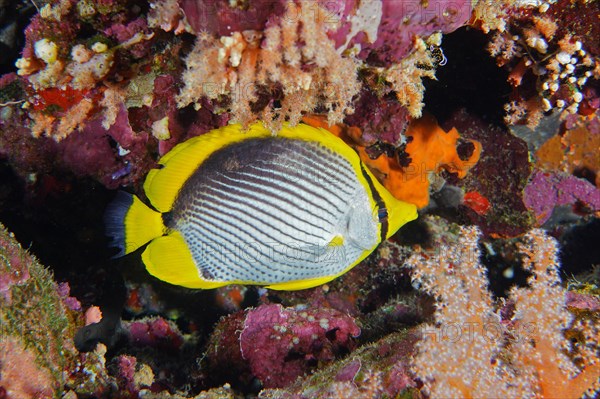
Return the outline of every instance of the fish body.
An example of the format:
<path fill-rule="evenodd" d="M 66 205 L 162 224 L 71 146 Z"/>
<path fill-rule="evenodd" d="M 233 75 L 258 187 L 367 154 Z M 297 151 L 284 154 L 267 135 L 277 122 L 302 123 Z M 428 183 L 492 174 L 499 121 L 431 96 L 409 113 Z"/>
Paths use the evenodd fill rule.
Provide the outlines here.
<path fill-rule="evenodd" d="M 245 131 L 238 125 L 230 125 L 189 140 L 177 146 L 160 160 L 162 168 L 151 170 L 144 184 L 144 190 L 152 206 L 148 207 L 135 196 L 121 192 L 107 211 L 107 231 L 124 255 L 150 242 L 141 257 L 150 273 L 163 281 L 191 288 L 213 288 L 230 284 L 254 284 L 276 289 L 304 289 L 325 283 L 348 271 L 375 249 L 380 242 L 395 233 L 399 227 L 417 216 L 415 206 L 395 199 L 372 175 L 349 146 L 328 131 L 301 124 L 295 127 L 284 126 L 275 137 L 258 122 Z"/>

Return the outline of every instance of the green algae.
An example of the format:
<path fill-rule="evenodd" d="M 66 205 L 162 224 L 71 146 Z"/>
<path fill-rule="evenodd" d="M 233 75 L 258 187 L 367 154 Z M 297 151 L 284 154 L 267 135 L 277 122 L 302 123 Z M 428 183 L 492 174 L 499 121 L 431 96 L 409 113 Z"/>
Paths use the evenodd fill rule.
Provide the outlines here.
<path fill-rule="evenodd" d="M 47 370 L 53 378 L 55 397 L 61 397 L 65 380 L 64 372 L 76 361 L 77 352 L 72 343 L 73 334 L 79 323 L 75 319 L 75 313 L 68 309 L 62 301 L 58 288 L 51 272 L 39 263 L 37 259 L 24 250 L 9 232 L 0 223 L 0 295 L 0 348 L 10 340 L 16 340 L 34 355 L 39 368 Z"/>

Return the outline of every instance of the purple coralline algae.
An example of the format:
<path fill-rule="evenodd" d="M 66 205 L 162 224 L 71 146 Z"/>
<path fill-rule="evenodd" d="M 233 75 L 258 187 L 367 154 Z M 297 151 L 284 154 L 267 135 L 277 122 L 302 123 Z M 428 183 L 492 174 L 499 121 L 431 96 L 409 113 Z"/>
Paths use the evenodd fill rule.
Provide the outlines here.
<path fill-rule="evenodd" d="M 181 333 L 176 325 L 172 322 L 159 317 L 151 317 L 126 323 L 125 327 L 129 334 L 129 338 L 134 346 L 145 347 L 153 347 L 171 350 L 178 350 L 182 345 L 184 340 Z"/>
<path fill-rule="evenodd" d="M 310 13 L 313 18 L 324 18 L 328 28 L 328 36 L 334 40 L 335 46 L 340 51 L 349 50 L 356 46 L 359 58 L 370 64 L 389 66 L 400 61 L 413 51 L 415 37 L 425 37 L 437 32 L 449 33 L 462 26 L 469 20 L 472 9 L 470 0 L 451 1 L 443 0 L 436 0 L 425 2 L 403 1 L 379 1 L 363 2 L 355 0 L 313 1 L 302 12 Z M 236 7 L 228 6 L 227 0 L 207 1 L 181 0 L 180 6 L 187 21 L 195 33 L 206 32 L 220 37 L 250 30 L 261 31 L 276 23 L 286 13 L 286 2 L 282 0 L 270 1 L 255 1 Z"/>
<path fill-rule="evenodd" d="M 472 9 L 470 0 L 449 1 L 445 0 L 436 0 L 424 2 L 406 1 L 381 1 L 366 2 L 351 0 L 352 1 L 323 2 L 327 11 L 331 13 L 331 17 L 339 18 L 339 26 L 329 34 L 335 41 L 337 48 L 350 49 L 357 45 L 358 51 L 358 56 L 369 64 L 379 66 L 389 66 L 400 61 L 413 51 L 414 42 L 416 37 L 425 37 L 437 32 L 449 33 L 462 26 L 469 20 Z"/>
<path fill-rule="evenodd" d="M 574 176 L 561 173 L 550 173 L 537 170 L 532 175 L 529 182 L 524 191 L 524 201 L 526 206 L 535 214 L 537 221 L 540 225 L 550 218 L 555 207 L 565 205 L 571 205 L 580 204 L 589 209 L 588 213 L 600 211 L 600 189 L 596 187 L 586 180 Z"/>
<path fill-rule="evenodd" d="M 415 354 L 415 344 L 419 338 L 419 334 L 413 330 L 392 333 L 381 339 L 361 347 L 357 349 L 344 359 L 323 368 L 313 374 L 300 378 L 284 390 L 278 389 L 264 389 L 258 397 L 275 399 L 350 398 L 365 399 L 402 397 L 411 398 L 423 398 L 418 391 L 420 383 L 415 380 L 409 369 L 411 359 Z"/>
<path fill-rule="evenodd" d="M 386 96 L 380 98 L 371 91 L 365 90 L 361 94 L 355 105 L 355 113 L 346 117 L 344 122 L 348 125 L 358 127 L 362 132 L 361 139 L 365 141 L 368 145 L 381 141 L 388 144 L 397 145 L 402 141 L 403 135 L 410 121 L 410 117 L 407 109 L 398 103 L 395 98 L 389 98 Z"/>
<path fill-rule="evenodd" d="M 126 109 L 122 106 L 118 113 L 114 124 L 108 129 L 103 128 L 101 121 L 97 119 L 89 121 L 78 134 L 70 135 L 61 143 L 58 156 L 64 166 L 80 177 L 92 176 L 108 188 L 117 188 L 122 185 L 127 185 L 139 180 L 152 163 L 147 154 L 148 133 L 135 133 L 131 128 Z M 112 143 L 116 143 L 117 149 L 113 148 Z"/>
<path fill-rule="evenodd" d="M 285 308 L 280 305 L 262 305 L 257 308 L 236 313 L 220 321 L 211 338 L 207 355 L 213 374 L 235 378 L 239 382 L 248 383 L 252 377 L 258 378 L 265 387 L 282 387 L 290 384 L 298 377 L 313 369 L 319 364 L 333 362 L 338 354 L 345 353 L 354 348 L 354 338 L 359 336 L 360 330 L 353 318 L 348 315 L 332 309 L 324 308 Z"/>
<path fill-rule="evenodd" d="M 600 29 L 596 18 L 599 10 L 597 2 L 584 0 L 557 0 L 544 2 L 525 2 L 514 4 L 507 4 L 502 11 L 506 18 L 498 19 L 501 23 L 493 28 L 494 33 L 488 47 L 490 54 L 496 58 L 498 65 L 509 69 L 508 81 L 514 89 L 509 102 L 505 106 L 506 113 L 505 120 L 507 124 L 526 124 L 531 127 L 536 127 L 545 114 L 550 111 L 558 113 L 564 119 L 570 115 L 578 114 L 587 116 L 595 112 L 594 104 L 597 104 L 597 91 L 600 61 L 600 53 L 597 39 Z M 487 9 L 488 15 L 492 15 L 491 9 Z M 492 4 L 486 1 L 478 4 Z"/>

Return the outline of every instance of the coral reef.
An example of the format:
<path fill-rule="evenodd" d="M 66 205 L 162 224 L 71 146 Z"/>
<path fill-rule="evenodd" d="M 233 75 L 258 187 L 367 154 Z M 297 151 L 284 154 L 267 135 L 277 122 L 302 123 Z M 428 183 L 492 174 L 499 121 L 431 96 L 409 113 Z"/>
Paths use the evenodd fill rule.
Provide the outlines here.
<path fill-rule="evenodd" d="M 0 386 L 11 397 L 49 397 L 55 392 L 61 392 L 66 378 L 62 371 L 75 367 L 78 354 L 72 342 L 72 337 L 80 322 L 77 313 L 71 310 L 63 300 L 68 298 L 68 289 L 64 286 L 60 288 L 53 280 L 52 274 L 20 246 L 6 229 L 0 225 L 0 314 L 1 331 L 0 340 Z"/>
<path fill-rule="evenodd" d="M 490 54 L 496 58 L 499 65 L 510 69 L 508 80 L 516 90 L 511 101 L 506 104 L 506 122 L 510 124 L 525 123 L 529 126 L 536 126 L 545 112 L 553 111 L 561 113 L 562 119 L 574 114 L 589 115 L 598 107 L 597 84 L 599 77 L 600 56 L 598 44 L 595 39 L 600 31 L 594 16 L 599 12 L 597 2 L 583 0 L 579 1 L 560 0 L 549 2 L 543 2 L 536 8 L 536 2 L 523 6 L 508 6 L 501 12 L 510 16 L 509 23 L 493 27 L 495 32 L 489 44 Z"/>
<path fill-rule="evenodd" d="M 472 224 L 479 226 L 485 234 L 500 236 L 517 236 L 523 234 L 535 225 L 535 220 L 529 213 L 523 199 L 523 191 L 532 172 L 526 143 L 511 134 L 506 130 L 488 123 L 462 109 L 451 115 L 442 126 L 445 128 L 456 127 L 464 138 L 479 141 L 483 149 L 483 154 L 463 180 L 448 179 L 449 183 L 461 186 L 466 193 L 478 193 L 470 196 L 482 196 L 490 205 L 488 212 L 478 212 L 472 209 L 469 203 L 470 199 L 466 196 L 464 205 L 471 209 L 465 210 L 465 218 Z"/>
<path fill-rule="evenodd" d="M 600 119 L 596 117 L 592 119 L 578 118 L 570 121 L 560 130 L 540 145 L 535 154 L 537 159 L 537 166 L 548 171 L 559 170 L 585 178 L 598 187 L 600 183 L 600 153 L 596 150 L 600 145 Z"/>
<path fill-rule="evenodd" d="M 560 286 L 557 242 L 540 230 L 533 230 L 526 234 L 520 247 L 524 267 L 533 274 L 528 280 L 529 287 L 513 287 L 503 307 L 495 310 L 491 294 L 487 289 L 486 271 L 479 261 L 478 232 L 476 228 L 461 228 L 457 243 L 442 245 L 435 254 L 415 254 L 407 263 L 414 269 L 413 279 L 423 290 L 436 298 L 442 306 L 438 306 L 435 315 L 435 323 L 420 327 L 424 338 L 417 343 L 418 353 L 414 360 L 413 372 L 423 380 L 425 392 L 434 397 L 460 397 L 501 395 L 505 397 L 568 397 L 577 398 L 600 389 L 600 366 L 596 357 L 599 344 L 597 332 L 600 326 L 597 319 L 577 324 L 567 309 L 566 290 Z M 571 328 L 584 329 L 585 343 L 574 346 L 564 337 L 564 331 Z"/>
<path fill-rule="evenodd" d="M 299 380 L 285 390 L 279 389 L 265 389 L 260 392 L 259 398 L 285 399 L 290 398 L 306 399 L 311 398 L 358 398 L 362 399 L 392 397 L 410 397 L 419 398 L 418 383 L 411 377 L 409 367 L 411 357 L 414 353 L 414 347 L 418 335 L 413 331 L 393 333 L 380 340 L 356 349 L 350 356 L 303 379 Z"/>
<path fill-rule="evenodd" d="M 524 191 L 524 200 L 525 204 L 534 214 L 539 225 L 541 225 L 549 219 L 555 207 L 560 206 L 577 204 L 579 207 L 588 208 L 590 212 L 600 212 L 600 191 L 594 185 L 583 179 L 570 175 L 565 175 L 557 173 L 551 174 L 535 171 L 532 175 L 531 179 Z"/>
<path fill-rule="evenodd" d="M 16 0 L 0 3 L 0 283 L 0 398 L 235 398 L 246 397 L 304 399 L 315 398 L 598 397 L 599 387 L 600 281 L 600 89 L 599 2 L 591 0 L 431 0 L 427 1 L 335 0 L 148 0 Z M 114 261 L 103 237 L 102 214 L 117 187 L 139 194 L 147 172 L 178 143 L 236 121 L 246 125 L 260 120 L 276 134 L 282 124 L 308 123 L 332 131 L 357 151 L 366 166 L 397 197 L 419 206 L 419 218 L 407 225 L 346 274 L 318 288 L 289 292 L 240 285 L 202 291 L 170 286 L 147 275 L 137 253 Z"/>
<path fill-rule="evenodd" d="M 450 2 L 439 0 L 412 5 L 401 2 L 357 2 L 285 1 L 244 3 L 175 1 L 151 3 L 147 14 L 142 6 L 130 7 L 127 0 L 110 1 L 105 6 L 64 0 L 47 2 L 32 19 L 26 30 L 22 57 L 16 62 L 17 75 L 5 75 L 0 82 L 0 96 L 4 109 L 1 117 L 3 156 L 16 157 L 22 147 L 28 149 L 12 161 L 24 175 L 31 171 L 44 173 L 50 164 L 81 176 L 91 176 L 110 188 L 139 182 L 149 169 L 158 154 L 163 155 L 178 142 L 231 121 L 237 121 L 247 125 L 259 119 L 276 132 L 283 122 L 298 123 L 302 116 L 312 112 L 325 113 L 331 125 L 354 113 L 359 93 L 390 103 L 390 107 L 403 114 L 420 117 L 423 108 L 424 78 L 434 78 L 436 66 L 445 63 L 441 46 L 441 34 L 453 31 L 468 20 L 471 8 L 470 1 Z M 190 51 L 189 37 L 182 32 L 193 33 L 195 42 Z M 364 113 L 354 119 L 355 123 L 364 124 Z"/>
<path fill-rule="evenodd" d="M 305 117 L 304 121 L 314 126 L 323 127 L 346 140 L 350 145 L 354 146 L 362 160 L 389 191 L 397 198 L 407 202 L 415 204 L 419 208 L 425 207 L 429 202 L 430 183 L 441 170 L 454 174 L 459 178 L 464 178 L 468 171 L 478 162 L 482 149 L 481 144 L 476 140 L 461 141 L 458 132 L 454 127 L 447 132 L 439 127 L 436 120 L 430 114 L 421 118 L 412 120 L 403 135 L 405 141 L 395 146 L 388 143 L 378 141 L 368 136 L 364 136 L 362 131 L 356 127 L 348 127 L 343 125 L 331 126 L 321 118 L 315 117 Z"/>
<path fill-rule="evenodd" d="M 178 328 L 174 323 L 159 317 L 140 319 L 126 324 L 125 328 L 128 332 L 132 344 L 136 346 L 141 346 L 160 347 L 166 350 L 172 350 L 177 351 L 182 345 L 184 340 Z"/>
<path fill-rule="evenodd" d="M 319 105 L 326 110 L 332 123 L 341 121 L 344 115 L 351 112 L 351 100 L 358 92 L 359 85 L 357 81 L 355 60 L 341 56 L 327 35 L 327 14 L 317 3 L 301 1 L 297 4 L 288 1 L 285 6 L 286 10 L 278 22 L 271 20 L 269 25 L 264 31 L 254 30 L 235 31 L 228 36 L 222 36 L 218 40 L 205 33 L 198 37 L 195 47 L 186 59 L 187 69 L 183 76 L 185 86 L 177 98 L 180 108 L 204 97 L 215 100 L 224 95 L 231 98 L 230 110 L 234 121 L 239 122 L 246 126 L 258 119 L 264 120 L 275 133 L 286 116 L 292 124 L 297 124 L 303 111 L 313 111 Z M 277 90 L 283 93 L 278 107 L 260 100 L 262 90 L 272 96 Z M 310 70 L 303 66 L 311 64 Z M 260 109 L 260 102 L 264 103 Z"/>
<path fill-rule="evenodd" d="M 213 375 L 236 380 L 247 384 L 253 376 L 258 378 L 264 387 L 281 387 L 287 385 L 319 364 L 332 362 L 338 354 L 354 349 L 353 338 L 359 336 L 360 330 L 351 317 L 334 309 L 322 308 L 284 308 L 280 305 L 262 305 L 257 308 L 236 313 L 220 321 L 212 335 L 208 348 L 207 356 Z"/>

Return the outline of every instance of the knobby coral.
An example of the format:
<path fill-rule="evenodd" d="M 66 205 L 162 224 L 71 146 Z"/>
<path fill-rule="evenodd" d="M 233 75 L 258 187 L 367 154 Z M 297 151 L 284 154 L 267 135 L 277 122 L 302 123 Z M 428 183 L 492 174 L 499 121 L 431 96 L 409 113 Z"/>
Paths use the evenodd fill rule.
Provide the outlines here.
<path fill-rule="evenodd" d="M 207 353 L 207 357 L 215 379 L 225 376 L 231 380 L 248 380 L 255 376 L 267 387 L 281 387 L 290 384 L 299 376 L 312 370 L 319 363 L 331 363 L 339 353 L 354 348 L 354 338 L 360 334 L 360 330 L 352 317 L 336 310 L 327 308 L 284 308 L 280 305 L 261 305 L 257 308 L 239 312 L 222 319 L 211 336 Z"/>
<path fill-rule="evenodd" d="M 434 323 L 421 327 L 423 338 L 417 345 L 418 353 L 414 360 L 413 370 L 423 381 L 425 390 L 432 397 L 507 397 L 511 398 L 542 397 L 578 398 L 600 390 L 600 364 L 597 358 L 600 323 L 597 318 L 584 321 L 576 321 L 566 307 L 566 291 L 560 284 L 557 243 L 541 230 L 535 229 L 529 232 L 520 246 L 524 268 L 532 274 L 528 281 L 529 287 L 514 287 L 510 292 L 509 299 L 496 309 L 489 289 L 485 269 L 480 262 L 478 246 L 479 231 L 474 227 L 462 227 L 457 243 L 441 245 L 437 254 L 414 254 L 407 263 L 413 268 L 413 281 L 438 301 Z M 573 346 L 564 336 L 566 329 L 581 329 L 586 341 Z"/>
<path fill-rule="evenodd" d="M 152 38 L 154 34 L 146 32 L 146 22 L 138 19 L 125 26 L 121 23 L 114 24 L 85 43 L 78 35 L 82 26 L 89 22 L 88 18 L 97 13 L 101 13 L 101 7 L 84 10 L 82 4 L 75 8 L 75 2 L 68 0 L 57 2 L 50 2 L 41 9 L 25 32 L 27 41 L 22 57 L 16 63 L 18 74 L 24 77 L 23 81 L 29 94 L 25 107 L 29 107 L 29 116 L 34 121 L 30 131 L 36 138 L 45 135 L 57 141 L 63 140 L 71 133 L 84 126 L 94 113 L 96 107 L 106 107 L 111 112 L 107 104 L 101 104 L 97 101 L 105 87 L 102 83 L 114 69 L 117 59 L 123 56 L 123 50 L 128 49 L 128 57 L 141 59 L 147 52 L 141 49 L 137 45 Z M 102 11 L 108 14 L 117 12 L 119 5 L 113 4 L 114 9 Z M 120 43 L 112 46 L 112 38 L 118 39 Z"/>

